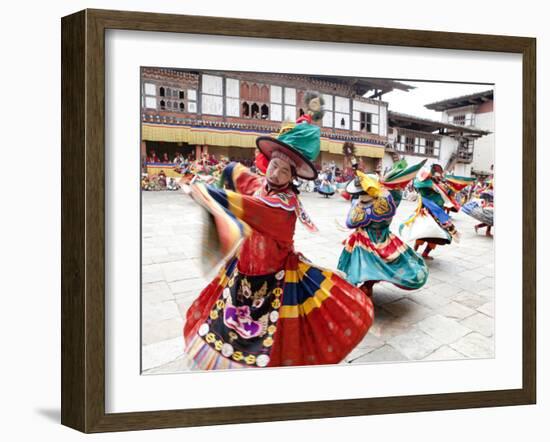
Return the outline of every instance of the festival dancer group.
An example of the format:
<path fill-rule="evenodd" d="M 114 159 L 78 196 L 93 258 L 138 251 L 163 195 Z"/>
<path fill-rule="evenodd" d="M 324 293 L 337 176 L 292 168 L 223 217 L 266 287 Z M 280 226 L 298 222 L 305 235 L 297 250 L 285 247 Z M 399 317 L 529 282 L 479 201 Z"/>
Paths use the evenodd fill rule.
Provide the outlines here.
<path fill-rule="evenodd" d="M 221 186 L 192 183 L 185 191 L 204 209 L 206 224 L 204 235 L 203 266 L 221 269 L 188 309 L 184 329 L 185 351 L 192 367 L 199 370 L 332 364 L 340 363 L 365 336 L 374 321 L 373 286 L 376 282 L 387 281 L 401 288 L 412 290 L 422 287 L 428 278 L 428 269 L 423 259 L 388 228 L 401 200 L 401 192 L 414 178 L 425 162 L 409 166 L 402 160 L 381 178 L 356 170 L 356 177 L 345 187 L 352 200 L 346 224 L 353 231 L 346 240 L 336 270 L 324 268 L 311 262 L 294 248 L 293 238 L 297 219 L 312 233 L 318 230 L 302 206 L 293 179 L 315 180 L 317 172 L 313 164 L 320 151 L 320 130 L 317 124 L 323 117 L 323 100 L 321 94 L 310 92 L 305 97 L 307 112 L 294 123 L 284 123 L 276 137 L 261 136 L 256 140 L 260 162 L 267 164 L 264 175 L 255 174 L 239 163 L 229 163 L 222 172 Z M 429 215 L 446 235 L 427 233 L 422 239 L 430 241 L 444 236 L 449 243 L 456 230 L 439 204 L 423 196 L 420 200 L 421 207 L 405 227 L 410 229 L 424 217 Z"/>

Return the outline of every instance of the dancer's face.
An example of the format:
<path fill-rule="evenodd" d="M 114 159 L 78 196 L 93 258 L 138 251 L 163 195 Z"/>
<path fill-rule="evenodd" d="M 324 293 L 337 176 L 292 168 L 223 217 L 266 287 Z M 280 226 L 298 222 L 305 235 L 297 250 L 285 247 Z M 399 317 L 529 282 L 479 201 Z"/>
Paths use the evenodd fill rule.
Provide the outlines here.
<path fill-rule="evenodd" d="M 285 186 L 290 182 L 292 178 L 292 174 L 291 167 L 288 163 L 283 160 L 279 158 L 273 158 L 269 163 L 266 173 L 266 176 L 269 183 L 279 187 Z"/>

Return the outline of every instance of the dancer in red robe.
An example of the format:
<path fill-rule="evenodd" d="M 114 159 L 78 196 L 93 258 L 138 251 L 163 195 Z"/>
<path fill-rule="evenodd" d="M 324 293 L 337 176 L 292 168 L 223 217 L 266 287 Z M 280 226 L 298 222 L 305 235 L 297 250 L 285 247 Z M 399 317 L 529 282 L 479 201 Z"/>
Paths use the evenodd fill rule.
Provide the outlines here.
<path fill-rule="evenodd" d="M 312 231 L 315 227 L 303 209 L 292 183 L 294 177 L 314 179 L 317 173 L 311 161 L 320 153 L 320 131 L 310 113 L 294 124 L 283 128 L 278 138 L 260 137 L 257 141 L 258 148 L 269 161 L 265 177 L 257 176 L 240 164 L 232 163 L 223 171 L 224 189 L 199 184 L 191 186 L 191 195 L 207 212 L 212 226 L 209 244 L 210 255 L 205 257 L 214 264 L 222 256 L 228 255 L 219 273 L 200 294 L 188 311 L 184 331 L 187 354 L 196 369 L 211 369 L 334 364 L 343 360 L 364 337 L 373 321 L 374 309 L 371 301 L 362 291 L 346 281 L 338 272 L 316 266 L 294 249 L 293 238 L 297 218 Z M 310 95 L 308 100 L 313 115 L 318 115 L 322 99 L 317 95 Z"/>

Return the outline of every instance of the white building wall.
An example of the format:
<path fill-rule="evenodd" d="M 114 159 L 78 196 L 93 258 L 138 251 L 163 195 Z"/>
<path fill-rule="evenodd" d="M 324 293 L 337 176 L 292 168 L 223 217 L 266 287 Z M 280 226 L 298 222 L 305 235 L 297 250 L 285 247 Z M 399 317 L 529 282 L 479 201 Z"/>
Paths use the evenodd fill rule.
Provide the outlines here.
<path fill-rule="evenodd" d="M 226 80 L 226 96 L 229 97 L 235 98 L 239 98 L 240 95 L 239 80 L 228 78 Z"/>
<path fill-rule="evenodd" d="M 239 117 L 240 115 L 240 103 L 239 99 L 231 98 L 226 98 L 226 115 L 229 116 Z"/>
<path fill-rule="evenodd" d="M 441 140 L 441 147 L 439 160 L 435 161 L 438 163 L 445 169 L 447 165 L 452 154 L 456 152 L 458 145 L 458 141 L 448 136 L 444 136 Z"/>
<path fill-rule="evenodd" d="M 156 85 L 151 83 L 145 83 L 144 85 L 144 89 L 145 95 L 149 95 L 156 96 Z"/>
<path fill-rule="evenodd" d="M 476 128 L 486 130 L 491 133 L 475 140 L 474 144 L 473 159 L 472 163 L 465 168 L 466 176 L 470 176 L 472 170 L 485 173 L 492 173 L 490 166 L 494 164 L 495 152 L 494 125 L 494 112 L 486 112 L 484 113 L 477 113 L 473 114 L 473 126 Z M 459 109 L 450 109 L 441 113 L 441 122 L 452 122 L 452 116 L 458 113 L 466 113 L 467 117 L 474 111 L 468 107 Z"/>
<path fill-rule="evenodd" d="M 442 116 L 441 121 L 445 123 L 456 124 L 454 121 L 454 116 L 460 115 L 464 115 L 464 126 L 473 126 L 477 127 L 476 116 L 475 112 L 477 107 L 474 105 L 470 105 L 457 108 L 453 108 L 442 112 Z"/>
<path fill-rule="evenodd" d="M 469 177 L 471 176 L 471 172 L 472 166 L 471 164 L 461 163 L 456 163 L 453 170 L 450 172 L 455 175 Z"/>
<path fill-rule="evenodd" d="M 494 163 L 495 155 L 494 119 L 494 113 L 491 112 L 476 114 L 476 127 L 485 130 L 490 131 L 491 133 L 475 140 L 474 145 L 472 169 L 479 172 L 491 173 L 491 167 Z"/>
<path fill-rule="evenodd" d="M 157 102 L 156 97 L 145 97 L 144 107 L 154 109 L 158 108 L 157 107 Z"/>
<path fill-rule="evenodd" d="M 379 134 L 382 136 L 386 136 L 387 132 L 388 132 L 387 125 L 387 104 L 383 103 L 385 104 L 381 104 L 380 108 L 379 125 Z"/>
<path fill-rule="evenodd" d="M 272 85 L 270 88 L 270 99 L 272 103 L 282 103 L 282 87 Z"/>
<path fill-rule="evenodd" d="M 217 96 L 202 94 L 202 113 L 210 115 L 223 115 L 223 96 Z"/>
<path fill-rule="evenodd" d="M 223 79 L 222 77 L 203 74 L 202 77 L 202 93 L 209 94 L 221 96 L 223 91 Z"/>
<path fill-rule="evenodd" d="M 393 160 L 391 155 L 389 153 L 385 153 L 383 158 L 382 159 L 382 171 L 384 171 L 391 168 L 393 164 Z"/>
<path fill-rule="evenodd" d="M 378 104 L 368 103 L 370 102 L 365 102 L 357 100 L 353 100 L 353 109 L 357 111 L 372 113 L 378 115 L 378 111 L 379 109 Z"/>

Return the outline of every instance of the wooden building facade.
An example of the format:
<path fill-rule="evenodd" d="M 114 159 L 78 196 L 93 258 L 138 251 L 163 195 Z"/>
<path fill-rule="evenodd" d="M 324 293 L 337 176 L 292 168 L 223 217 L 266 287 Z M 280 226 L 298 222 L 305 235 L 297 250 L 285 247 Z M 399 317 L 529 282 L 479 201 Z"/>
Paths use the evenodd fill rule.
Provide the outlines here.
<path fill-rule="evenodd" d="M 471 167 L 473 175 L 484 176 L 492 175 L 495 158 L 494 117 L 494 91 L 491 89 L 482 92 L 451 98 L 428 104 L 425 107 L 432 110 L 442 112 L 442 121 L 470 128 L 476 128 L 488 131 L 487 135 L 472 142 L 472 156 Z"/>
<path fill-rule="evenodd" d="M 472 164 L 474 156 L 474 142 L 480 138 L 490 134 L 490 132 L 475 127 L 428 119 L 395 112 L 389 112 L 389 140 L 383 164 L 384 168 L 388 167 L 399 158 L 406 158 L 408 163 L 413 164 L 428 158 L 427 164 L 438 163 L 447 171 L 456 175 L 467 176 L 472 176 Z"/>
<path fill-rule="evenodd" d="M 395 81 L 287 74 L 199 71 L 162 68 L 141 68 L 141 151 L 143 163 L 152 149 L 160 157 L 166 152 L 171 159 L 177 151 L 195 158 L 204 153 L 225 156 L 235 160 L 250 160 L 254 157 L 256 137 L 263 135 L 273 135 L 278 131 L 283 120 L 294 120 L 304 113 L 304 95 L 309 89 L 323 93 L 325 112 L 324 118 L 319 124 L 321 128 L 321 154 L 316 162 L 319 168 L 325 163 L 333 161 L 340 167 L 345 166 L 342 150 L 344 142 L 353 142 L 358 155 L 367 169 L 373 170 L 381 165 L 388 139 L 388 104 L 381 99 L 383 94 L 394 89 L 408 90 L 413 87 Z"/>

